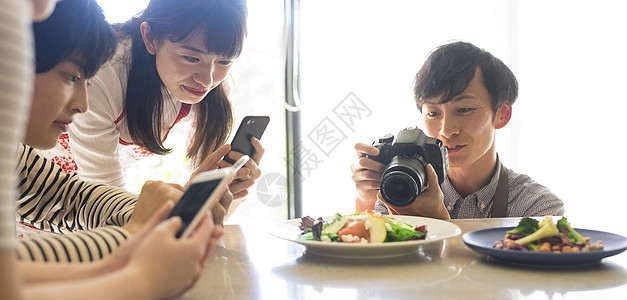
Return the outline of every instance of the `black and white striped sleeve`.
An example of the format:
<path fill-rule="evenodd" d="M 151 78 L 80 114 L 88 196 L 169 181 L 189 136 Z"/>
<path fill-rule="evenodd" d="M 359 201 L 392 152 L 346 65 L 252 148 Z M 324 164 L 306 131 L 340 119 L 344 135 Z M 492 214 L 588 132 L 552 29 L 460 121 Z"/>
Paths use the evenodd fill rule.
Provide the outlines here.
<path fill-rule="evenodd" d="M 38 229 L 54 233 L 61 233 L 57 235 L 45 235 L 30 239 L 25 239 L 17 246 L 20 259 L 48 260 L 67 259 L 71 261 L 82 261 L 102 258 L 115 249 L 129 235 L 120 228 L 127 223 L 135 206 L 137 195 L 115 187 L 82 181 L 76 174 L 67 174 L 56 164 L 37 154 L 36 149 L 21 144 L 18 151 L 18 178 L 17 220 L 29 224 Z"/>
<path fill-rule="evenodd" d="M 23 260 L 53 262 L 88 262 L 102 259 L 110 254 L 129 238 L 129 233 L 116 226 L 105 226 L 91 230 L 81 230 L 76 232 L 64 234 L 46 234 L 20 239 L 17 246 L 17 255 L 18 259 Z"/>

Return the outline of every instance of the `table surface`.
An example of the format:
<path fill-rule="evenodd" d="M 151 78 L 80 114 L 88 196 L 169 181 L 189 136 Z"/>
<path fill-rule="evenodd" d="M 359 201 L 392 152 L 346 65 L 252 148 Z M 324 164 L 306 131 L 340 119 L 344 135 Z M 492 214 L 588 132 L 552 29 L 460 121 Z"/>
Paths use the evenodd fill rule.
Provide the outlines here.
<path fill-rule="evenodd" d="M 358 260 L 326 258 L 307 255 L 301 245 L 274 237 L 267 232 L 267 227 L 248 225 L 225 225 L 223 241 L 214 250 L 207 261 L 204 272 L 194 288 L 185 294 L 181 299 L 514 299 L 560 299 L 583 298 L 615 299 L 620 295 L 627 298 L 627 257 L 626 252 L 604 259 L 598 263 L 576 267 L 568 266 L 526 266 L 495 261 L 468 248 L 461 239 L 463 233 L 486 228 L 516 226 L 519 218 L 501 218 L 497 219 L 472 219 L 451 221 L 462 229 L 461 235 L 438 242 L 423 245 L 417 254 L 399 258 L 375 260 Z"/>

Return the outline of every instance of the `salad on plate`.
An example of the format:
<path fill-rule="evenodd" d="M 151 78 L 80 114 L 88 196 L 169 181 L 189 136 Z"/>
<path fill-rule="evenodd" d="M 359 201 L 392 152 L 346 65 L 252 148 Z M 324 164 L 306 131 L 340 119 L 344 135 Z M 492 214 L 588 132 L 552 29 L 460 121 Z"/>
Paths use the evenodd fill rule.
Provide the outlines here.
<path fill-rule="evenodd" d="M 402 221 L 389 216 L 383 215 L 377 212 L 368 211 L 347 215 L 336 214 L 331 220 L 325 220 L 321 218 L 315 219 L 308 216 L 301 218 L 301 223 L 299 227 L 302 231 L 298 238 L 299 240 L 314 241 L 336 242 L 341 243 L 383 243 L 416 240 L 424 240 L 427 236 L 427 230 L 426 225 L 418 226 L 413 226 Z"/>

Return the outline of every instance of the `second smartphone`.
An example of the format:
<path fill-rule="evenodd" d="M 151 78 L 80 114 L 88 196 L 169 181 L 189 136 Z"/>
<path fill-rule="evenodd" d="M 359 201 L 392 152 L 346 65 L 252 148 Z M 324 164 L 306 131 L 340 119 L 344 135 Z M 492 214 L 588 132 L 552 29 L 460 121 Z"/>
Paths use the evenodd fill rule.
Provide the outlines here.
<path fill-rule="evenodd" d="M 251 137 L 255 137 L 260 140 L 270 120 L 270 116 L 245 116 L 239 126 L 231 143 L 231 151 L 236 151 L 249 156 L 252 158 L 254 153 L 254 148 L 250 142 Z M 235 163 L 227 154 L 224 158 L 224 160 L 230 163 Z"/>

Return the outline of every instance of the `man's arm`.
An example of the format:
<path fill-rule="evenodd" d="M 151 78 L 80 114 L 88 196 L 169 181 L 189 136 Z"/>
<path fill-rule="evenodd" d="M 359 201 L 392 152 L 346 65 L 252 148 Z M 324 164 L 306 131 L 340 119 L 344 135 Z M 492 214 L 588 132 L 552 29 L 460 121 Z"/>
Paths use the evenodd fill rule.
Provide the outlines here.
<path fill-rule="evenodd" d="M 374 211 L 375 209 L 375 205 L 376 201 L 374 202 L 367 200 L 365 201 L 360 198 L 361 197 L 356 197 L 355 203 L 356 205 L 356 211 L 358 212 L 362 212 L 368 210 Z"/>

